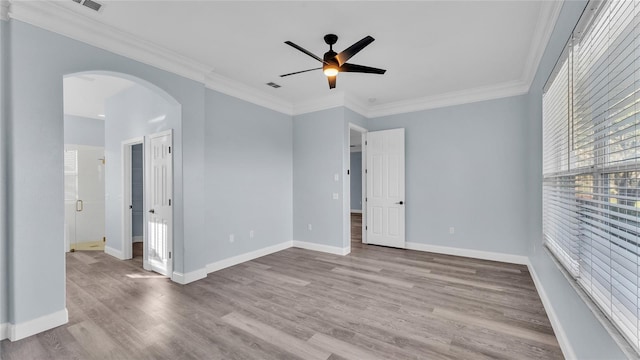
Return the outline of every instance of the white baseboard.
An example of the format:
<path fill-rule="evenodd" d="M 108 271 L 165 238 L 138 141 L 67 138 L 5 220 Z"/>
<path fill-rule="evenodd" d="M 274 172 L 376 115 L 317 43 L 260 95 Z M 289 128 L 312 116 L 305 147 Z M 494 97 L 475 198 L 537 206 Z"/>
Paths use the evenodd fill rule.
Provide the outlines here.
<path fill-rule="evenodd" d="M 22 323 L 14 324 L 8 324 L 8 336 L 9 340 L 14 341 L 20 340 L 25 338 L 56 327 L 68 323 L 68 312 L 66 308 L 63 310 L 50 314 L 31 320 Z"/>
<path fill-rule="evenodd" d="M 143 242 L 143 236 L 133 236 L 132 238 L 132 242 L 135 243 L 139 242 Z"/>
<path fill-rule="evenodd" d="M 527 266 L 534 282 L 537 291 L 540 297 L 557 339 L 563 354 L 565 358 L 570 360 L 577 359 L 576 355 L 563 327 L 556 314 L 552 303 L 547 295 L 545 290 L 536 273 L 535 269 L 528 260 Z"/>
<path fill-rule="evenodd" d="M 107 254 L 117 258 L 121 260 L 126 260 L 122 251 L 118 250 L 115 249 L 108 246 L 105 246 L 104 252 Z"/>
<path fill-rule="evenodd" d="M 8 330 L 9 324 L 7 323 L 0 323 L 0 341 L 8 338 Z"/>
<path fill-rule="evenodd" d="M 442 246 L 418 243 L 408 242 L 405 245 L 406 249 L 430 252 L 466 257 L 478 259 L 496 261 L 524 265 L 528 265 L 529 261 L 527 256 L 493 252 Z"/>
<path fill-rule="evenodd" d="M 293 240 L 293 247 L 322 252 L 345 256 L 350 253 L 350 247 L 341 248 L 339 247 L 313 243 Z"/>
<path fill-rule="evenodd" d="M 202 279 L 206 277 L 207 275 L 206 269 L 202 268 L 194 271 L 183 274 L 178 272 L 173 272 L 172 280 L 178 283 L 183 285 Z"/>
<path fill-rule="evenodd" d="M 363 212 L 364 211 L 360 210 L 351 209 L 350 211 L 351 213 L 355 213 L 362 214 Z"/>
<path fill-rule="evenodd" d="M 284 250 L 293 246 L 291 241 L 286 241 L 281 243 L 246 253 L 235 256 L 212 263 L 206 266 L 206 272 L 209 273 L 213 272 L 248 261 L 280 251 Z"/>

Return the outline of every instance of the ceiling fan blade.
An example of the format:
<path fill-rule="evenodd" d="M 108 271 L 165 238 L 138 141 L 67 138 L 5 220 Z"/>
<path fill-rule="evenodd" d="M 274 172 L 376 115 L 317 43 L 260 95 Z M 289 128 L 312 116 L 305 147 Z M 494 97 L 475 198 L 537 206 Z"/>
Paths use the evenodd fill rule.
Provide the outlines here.
<path fill-rule="evenodd" d="M 302 73 L 311 71 L 318 70 L 322 69 L 322 67 L 318 67 L 320 68 L 316 68 L 304 70 L 291 73 L 280 75 L 280 77 L 284 77 L 288 76 Z"/>
<path fill-rule="evenodd" d="M 329 88 L 332 89 L 336 87 L 336 80 L 337 76 L 328 76 Z"/>
<path fill-rule="evenodd" d="M 379 74 L 383 74 L 387 71 L 384 69 L 382 69 L 354 64 L 346 63 L 339 67 L 338 71 L 341 72 L 355 72 L 364 73 Z"/>
<path fill-rule="evenodd" d="M 323 63 L 324 63 L 324 60 L 316 55 L 305 49 L 294 43 L 290 41 L 285 41 L 285 44 L 289 45 L 298 50 L 319 61 Z"/>
<path fill-rule="evenodd" d="M 366 37 L 355 43 L 340 53 L 335 57 L 341 67 L 348 60 L 360 51 L 365 47 L 375 40 L 372 36 L 366 36 Z"/>

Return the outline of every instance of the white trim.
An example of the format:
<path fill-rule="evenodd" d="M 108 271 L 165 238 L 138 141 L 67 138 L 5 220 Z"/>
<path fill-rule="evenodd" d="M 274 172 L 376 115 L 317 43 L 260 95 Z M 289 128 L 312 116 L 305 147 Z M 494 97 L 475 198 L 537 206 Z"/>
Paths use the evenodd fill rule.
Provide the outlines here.
<path fill-rule="evenodd" d="M 526 265 L 530 264 L 527 256 L 476 250 L 451 247 L 411 242 L 405 242 L 405 248 L 411 250 L 415 250 L 450 255 L 486 260 L 503 262 L 508 263 Z"/>
<path fill-rule="evenodd" d="M 8 338 L 8 329 L 10 324 L 8 323 L 0 323 L 0 341 Z"/>
<path fill-rule="evenodd" d="M 71 2 L 53 1 L 18 1 L 12 0 L 9 12 L 10 18 L 22 21 L 71 38 L 100 48 L 182 76 L 200 82 L 204 82 L 204 75 L 212 71 L 211 67 L 184 56 L 180 53 L 169 50 L 156 44 L 142 39 L 135 35 L 105 24 L 93 18 L 86 13 L 80 13 L 77 5 Z"/>
<path fill-rule="evenodd" d="M 122 251 L 114 249 L 114 248 L 107 246 L 105 246 L 104 251 L 105 253 L 114 257 L 121 260 L 126 260 Z"/>
<path fill-rule="evenodd" d="M 534 267 L 527 258 L 527 265 L 535 286 L 551 324 L 561 349 L 564 357 L 569 360 L 577 359 L 577 357 L 565 331 L 555 311 L 551 301 L 547 295 L 545 290 L 541 282 L 538 277 Z"/>
<path fill-rule="evenodd" d="M 205 78 L 205 86 L 209 89 L 214 90 L 245 101 L 288 115 L 293 115 L 293 108 L 291 104 L 256 88 L 242 83 L 238 81 L 228 78 L 211 71 Z"/>
<path fill-rule="evenodd" d="M 299 241 L 293 240 L 293 247 L 309 250 L 322 252 L 344 256 L 350 254 L 350 246 L 342 248 L 334 246 L 313 243 L 309 242 Z"/>
<path fill-rule="evenodd" d="M 351 130 L 359 132 L 361 136 L 361 150 L 363 162 L 361 162 L 361 198 L 362 210 L 357 210 L 351 209 L 351 176 L 349 176 L 344 198 L 347 199 L 344 205 L 346 210 L 345 217 L 343 221 L 343 232 L 345 237 L 343 241 L 348 247 L 348 254 L 351 250 L 351 213 L 362 213 L 362 218 L 361 239 L 362 243 L 367 243 L 366 224 L 366 202 L 364 201 L 366 196 L 366 177 L 363 170 L 366 168 L 366 148 L 365 146 L 368 130 L 358 125 L 349 122 L 348 125 L 349 130 L 348 139 L 348 149 L 350 149 L 351 141 Z M 351 170 L 351 151 L 347 157 L 347 168 Z"/>
<path fill-rule="evenodd" d="M 121 162 L 122 202 L 121 215 L 122 233 L 123 255 L 124 259 L 130 259 L 133 257 L 132 250 L 133 239 L 132 232 L 131 212 L 129 206 L 132 202 L 132 196 L 131 192 L 132 184 L 131 172 L 132 168 L 131 158 L 133 145 L 142 144 L 143 148 L 143 186 L 145 186 L 144 182 L 146 175 L 144 168 L 144 164 L 145 144 L 144 137 L 135 137 L 121 142 Z M 144 243 L 144 235 L 146 226 L 143 226 L 143 236 L 142 240 Z M 143 223 L 144 219 L 145 204 L 143 204 Z"/>
<path fill-rule="evenodd" d="M 541 6 L 536 25 L 536 30 L 533 35 L 533 38 L 530 42 L 530 50 L 525 67 L 523 71 L 522 80 L 530 87 L 533 81 L 545 50 L 550 39 L 564 2 L 563 0 L 557 1 L 545 1 L 541 2 Z"/>
<path fill-rule="evenodd" d="M 348 94 L 345 94 L 344 99 L 344 106 L 357 113 L 365 117 L 366 118 L 368 117 L 369 107 L 367 103 L 362 102 L 359 100 Z"/>
<path fill-rule="evenodd" d="M 289 115 L 297 115 L 342 106 L 346 107 L 368 118 L 399 114 L 520 95 L 527 93 L 562 7 L 562 1 L 543 2 L 537 20 L 536 29 L 531 42 L 531 48 L 521 79 L 474 89 L 467 89 L 455 92 L 376 105 L 371 105 L 341 91 L 336 91 L 326 97 L 293 104 L 267 92 L 213 72 L 212 67 L 140 38 L 135 35 L 102 23 L 92 14 L 80 13 L 76 3 L 57 1 L 16 1 L 0 0 L 0 16 L 16 19 L 71 38 L 193 80 L 204 84 L 208 88 Z"/>
<path fill-rule="evenodd" d="M 9 340 L 14 341 L 20 340 L 67 323 L 68 321 L 68 312 L 66 308 L 65 309 L 31 320 L 21 323 L 8 325 L 8 336 Z"/>
<path fill-rule="evenodd" d="M 521 81 L 512 81 L 505 83 L 441 94 L 419 98 L 405 100 L 383 104 L 371 107 L 367 114 L 367 118 L 372 118 L 420 111 L 456 105 L 466 104 L 526 94 L 530 85 Z"/>
<path fill-rule="evenodd" d="M 363 210 L 351 209 L 350 212 L 353 213 L 362 214 L 363 212 Z"/>
<path fill-rule="evenodd" d="M 211 263 L 206 266 L 206 272 L 210 273 L 245 262 L 264 256 L 280 251 L 287 249 L 293 246 L 291 241 L 286 241 L 281 243 L 256 250 L 238 255 Z"/>
<path fill-rule="evenodd" d="M 9 19 L 10 4 L 9 0 L 0 0 L 0 20 L 5 20 L 5 21 Z"/>
<path fill-rule="evenodd" d="M 171 279 L 175 282 L 184 285 L 201 279 L 206 278 L 207 274 L 205 267 L 197 270 L 185 274 L 174 271 Z"/>
<path fill-rule="evenodd" d="M 293 105 L 292 115 L 300 115 L 334 108 L 346 105 L 345 104 L 345 95 L 343 91 L 339 90 L 340 91 L 332 91 L 330 95 L 325 96 L 316 98 L 310 100 L 297 103 Z"/>
<path fill-rule="evenodd" d="M 142 242 L 144 241 L 144 237 L 142 236 L 133 236 L 132 238 L 132 242 L 134 243 L 138 242 Z"/>

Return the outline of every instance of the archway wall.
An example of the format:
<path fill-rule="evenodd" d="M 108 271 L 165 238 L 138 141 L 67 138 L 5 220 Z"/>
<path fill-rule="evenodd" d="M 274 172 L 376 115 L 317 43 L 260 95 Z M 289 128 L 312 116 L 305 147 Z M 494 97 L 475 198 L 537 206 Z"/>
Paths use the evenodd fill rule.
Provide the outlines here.
<path fill-rule="evenodd" d="M 74 73 L 99 70 L 129 75 L 155 85 L 181 105 L 182 121 L 174 136 L 175 162 L 175 191 L 182 192 L 182 201 L 175 204 L 174 257 L 174 271 L 182 273 L 205 266 L 205 259 L 190 258 L 186 267 L 184 261 L 184 248 L 199 249 L 204 241 L 203 227 L 204 155 L 204 85 L 179 76 L 15 20 L 8 22 L 8 51 L 2 55 L 9 64 L 7 133 L 3 134 L 2 141 L 7 150 L 7 214 L 8 304 L 8 320 L 10 324 L 46 323 L 51 327 L 66 322 L 65 295 L 65 266 L 63 252 L 64 221 L 62 168 L 63 164 L 63 76 Z M 189 239 L 186 245 L 183 239 Z"/>
<path fill-rule="evenodd" d="M 177 175 L 182 174 L 182 141 L 181 106 L 175 100 L 159 89 L 138 79 L 127 78 L 134 81 L 134 85 L 105 100 L 105 156 L 107 160 L 105 166 L 105 190 L 106 200 L 105 219 L 106 251 L 110 254 L 122 259 L 126 258 L 125 240 L 123 238 L 123 225 L 122 221 L 128 204 L 123 204 L 122 151 L 122 142 L 133 138 L 137 138 L 173 128 L 173 148 L 175 173 L 173 179 L 174 189 L 172 198 L 174 211 L 173 234 L 182 234 L 183 224 L 182 212 L 183 206 L 183 196 L 182 177 Z M 100 72 L 102 75 L 123 76 L 119 74 Z"/>

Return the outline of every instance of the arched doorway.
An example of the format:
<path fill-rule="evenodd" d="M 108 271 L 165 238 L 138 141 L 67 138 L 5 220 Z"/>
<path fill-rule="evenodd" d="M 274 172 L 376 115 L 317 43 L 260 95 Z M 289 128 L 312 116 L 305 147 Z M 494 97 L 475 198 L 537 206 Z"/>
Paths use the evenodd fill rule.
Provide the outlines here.
<path fill-rule="evenodd" d="M 98 233 L 103 233 L 103 252 L 123 260 L 131 259 L 136 252 L 132 249 L 143 243 L 143 259 L 138 259 L 143 267 L 171 277 L 173 266 L 173 207 L 176 201 L 173 197 L 174 174 L 173 170 L 173 130 L 181 128 L 181 106 L 175 99 L 154 85 L 135 77 L 126 74 L 102 71 L 88 71 L 64 76 L 65 144 L 65 161 L 79 166 L 65 166 L 65 180 L 76 185 L 75 189 L 65 181 L 65 243 L 74 244 L 74 249 L 87 249 L 83 244 L 94 244 Z M 89 171 L 81 169 L 81 151 L 89 152 L 84 161 L 89 164 Z M 79 177 L 83 173 L 89 173 L 87 182 Z M 103 192 L 102 202 L 96 195 L 101 188 Z M 91 200 L 85 201 L 81 196 L 89 196 Z M 103 139 L 102 143 L 95 144 L 96 139 Z M 95 191 L 89 195 L 87 189 Z"/>

